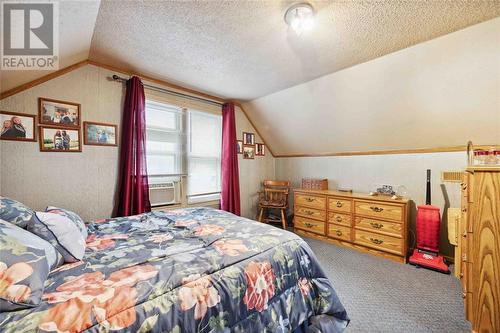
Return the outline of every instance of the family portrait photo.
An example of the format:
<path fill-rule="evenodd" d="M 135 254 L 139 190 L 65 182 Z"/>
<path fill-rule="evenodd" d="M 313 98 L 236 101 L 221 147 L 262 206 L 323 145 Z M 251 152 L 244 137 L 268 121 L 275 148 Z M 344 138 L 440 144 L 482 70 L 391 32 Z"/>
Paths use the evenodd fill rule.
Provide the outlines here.
<path fill-rule="evenodd" d="M 113 146 L 117 146 L 117 125 L 100 123 L 90 122 L 84 122 L 84 145 L 98 145 Z"/>
<path fill-rule="evenodd" d="M 256 156 L 265 156 L 265 145 L 262 143 L 257 143 L 256 146 Z"/>
<path fill-rule="evenodd" d="M 254 133 L 243 132 L 243 144 L 246 145 L 255 145 L 255 137 Z"/>
<path fill-rule="evenodd" d="M 73 129 L 45 127 L 40 127 L 40 150 L 43 151 L 73 152 L 81 152 L 80 135 L 80 129 Z"/>
<path fill-rule="evenodd" d="M 39 111 L 40 123 L 43 124 L 56 126 L 79 127 L 80 123 L 80 104 L 49 99 L 43 98 L 39 98 Z"/>
<path fill-rule="evenodd" d="M 36 116 L 26 114 L 11 112 L 4 111 L 0 111 L 0 139 L 5 140 L 28 141 L 36 141 L 35 132 Z"/>
<path fill-rule="evenodd" d="M 237 140 L 237 152 L 238 154 L 242 154 L 243 152 L 243 141 L 241 140 Z"/>
<path fill-rule="evenodd" d="M 254 159 L 255 157 L 255 146 L 244 146 L 243 149 L 243 158 L 246 159 Z"/>

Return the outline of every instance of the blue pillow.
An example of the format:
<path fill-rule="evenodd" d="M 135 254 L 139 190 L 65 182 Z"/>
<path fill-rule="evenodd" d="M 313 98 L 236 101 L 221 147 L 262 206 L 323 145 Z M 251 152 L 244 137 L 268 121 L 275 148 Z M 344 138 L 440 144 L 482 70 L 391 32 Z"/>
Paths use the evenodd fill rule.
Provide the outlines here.
<path fill-rule="evenodd" d="M 7 311 L 11 311 L 24 308 L 37 306 L 41 301 L 45 282 L 50 271 L 62 263 L 61 257 L 57 252 L 52 245 L 27 231 L 20 228 L 13 224 L 0 220 L 0 312 Z"/>
<path fill-rule="evenodd" d="M 65 262 L 73 263 L 82 259 L 85 251 L 85 239 L 77 227 L 68 217 L 59 214 L 44 212 L 37 212 L 35 216 L 36 218 L 28 226 L 28 230 L 53 245 L 62 256 Z"/>
<path fill-rule="evenodd" d="M 61 215 L 66 217 L 70 219 L 75 225 L 79 230 L 85 239 L 88 237 L 88 234 L 86 226 L 82 218 L 77 214 L 69 210 L 52 206 L 48 206 L 45 211 L 48 212 Z"/>
<path fill-rule="evenodd" d="M 0 219 L 14 224 L 22 228 L 26 228 L 30 222 L 34 215 L 34 211 L 32 209 L 17 201 L 12 199 L 0 196 Z"/>

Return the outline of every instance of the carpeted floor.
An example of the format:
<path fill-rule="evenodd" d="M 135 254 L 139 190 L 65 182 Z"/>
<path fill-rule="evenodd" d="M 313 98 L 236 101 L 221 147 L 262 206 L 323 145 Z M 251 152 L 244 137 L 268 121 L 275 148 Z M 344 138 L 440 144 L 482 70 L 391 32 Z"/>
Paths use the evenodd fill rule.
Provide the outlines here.
<path fill-rule="evenodd" d="M 315 253 L 335 288 L 351 319 L 351 322 L 345 333 L 362 332 L 370 332 L 425 333 L 429 332 L 450 333 L 470 332 L 470 324 L 464 319 L 460 285 L 458 280 L 451 275 L 447 275 L 408 265 L 403 265 L 381 258 L 311 239 L 304 238 Z"/>

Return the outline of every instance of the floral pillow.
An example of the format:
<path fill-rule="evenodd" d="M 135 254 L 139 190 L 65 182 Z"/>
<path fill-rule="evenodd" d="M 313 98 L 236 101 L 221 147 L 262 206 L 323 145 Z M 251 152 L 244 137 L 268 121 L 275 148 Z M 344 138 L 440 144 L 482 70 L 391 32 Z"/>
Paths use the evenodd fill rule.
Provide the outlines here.
<path fill-rule="evenodd" d="M 50 244 L 25 230 L 22 229 L 13 224 L 0 220 L 0 312 L 7 311 L 11 311 L 24 308 L 37 306 L 40 302 L 46 280 L 50 270 L 57 265 L 57 252 Z"/>
<path fill-rule="evenodd" d="M 28 226 L 28 230 L 53 245 L 62 256 L 65 262 L 73 263 L 82 259 L 85 251 L 85 239 L 77 227 L 68 217 L 54 213 L 40 212 L 36 212 L 36 218 Z"/>
<path fill-rule="evenodd" d="M 0 196 L 0 219 L 14 224 L 22 228 L 26 228 L 29 223 L 34 215 L 34 211 L 32 209 L 17 201 L 9 198 Z"/>
<path fill-rule="evenodd" d="M 68 218 L 74 223 L 85 239 L 88 237 L 88 234 L 86 226 L 82 218 L 77 214 L 69 210 L 52 206 L 48 206 L 46 209 L 46 212 L 57 214 L 64 216 Z"/>

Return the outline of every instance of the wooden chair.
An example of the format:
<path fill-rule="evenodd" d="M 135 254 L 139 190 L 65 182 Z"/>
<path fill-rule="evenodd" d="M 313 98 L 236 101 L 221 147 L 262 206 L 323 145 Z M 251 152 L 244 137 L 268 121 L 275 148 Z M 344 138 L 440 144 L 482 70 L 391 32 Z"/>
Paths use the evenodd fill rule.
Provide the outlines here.
<path fill-rule="evenodd" d="M 259 216 L 259 221 L 262 222 L 267 223 L 274 220 L 268 218 L 264 218 L 264 209 L 276 209 L 280 210 L 281 216 L 281 222 L 284 230 L 288 229 L 287 228 L 286 215 L 286 211 L 288 207 L 288 197 L 290 185 L 290 181 L 283 181 L 265 180 L 263 183 L 263 191 L 260 192 L 259 207 L 260 211 Z"/>

